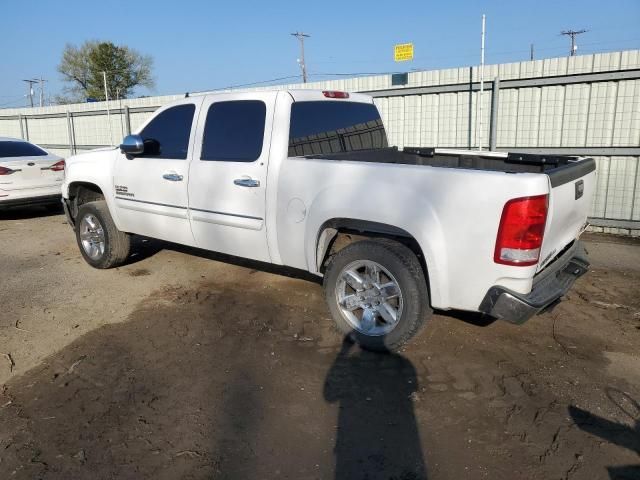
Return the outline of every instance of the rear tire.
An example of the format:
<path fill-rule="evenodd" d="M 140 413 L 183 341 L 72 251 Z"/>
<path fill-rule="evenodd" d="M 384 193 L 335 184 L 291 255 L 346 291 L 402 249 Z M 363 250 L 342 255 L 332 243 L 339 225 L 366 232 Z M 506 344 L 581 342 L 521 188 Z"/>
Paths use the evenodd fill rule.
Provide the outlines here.
<path fill-rule="evenodd" d="M 82 204 L 79 208 L 76 220 L 76 238 L 81 253 L 86 262 L 94 268 L 105 269 L 117 267 L 124 264 L 129 255 L 131 247 L 131 235 L 118 230 L 109 212 L 106 202 L 102 200 Z"/>
<path fill-rule="evenodd" d="M 395 241 L 384 239 L 358 241 L 346 246 L 331 259 L 324 276 L 323 288 L 328 307 L 339 330 L 366 349 L 376 351 L 394 351 L 406 344 L 418 331 L 422 325 L 432 314 L 424 272 L 416 256 L 409 248 Z"/>

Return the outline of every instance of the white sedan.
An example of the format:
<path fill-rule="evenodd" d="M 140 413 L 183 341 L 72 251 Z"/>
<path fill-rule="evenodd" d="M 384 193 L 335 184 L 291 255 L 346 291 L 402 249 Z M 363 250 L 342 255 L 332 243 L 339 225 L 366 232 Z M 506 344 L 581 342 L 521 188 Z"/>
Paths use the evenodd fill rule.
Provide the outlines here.
<path fill-rule="evenodd" d="M 39 205 L 60 205 L 61 191 L 61 185 L 64 179 L 65 160 L 44 150 L 38 146 L 20 139 L 0 137 L 0 208 L 12 206 Z"/>

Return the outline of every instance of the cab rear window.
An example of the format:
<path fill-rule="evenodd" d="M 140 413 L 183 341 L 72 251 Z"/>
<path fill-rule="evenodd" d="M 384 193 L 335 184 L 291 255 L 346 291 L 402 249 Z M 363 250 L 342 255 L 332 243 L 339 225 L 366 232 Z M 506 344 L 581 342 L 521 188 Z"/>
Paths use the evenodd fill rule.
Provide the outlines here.
<path fill-rule="evenodd" d="M 307 102 L 296 102 L 292 105 L 289 140 L 288 156 L 300 156 L 346 152 L 378 148 L 384 148 L 388 146 L 386 135 L 382 121 L 375 105 L 363 103 L 336 101 L 309 101 Z"/>
<path fill-rule="evenodd" d="M 27 142 L 15 141 L 0 141 L 0 158 L 5 157 L 20 157 L 43 156 L 49 155 L 47 152 L 36 146 Z"/>

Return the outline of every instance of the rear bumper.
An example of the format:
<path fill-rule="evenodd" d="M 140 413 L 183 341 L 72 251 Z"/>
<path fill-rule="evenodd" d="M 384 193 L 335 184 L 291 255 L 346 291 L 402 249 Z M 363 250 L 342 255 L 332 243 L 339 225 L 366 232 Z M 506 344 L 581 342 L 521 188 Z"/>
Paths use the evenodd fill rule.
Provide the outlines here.
<path fill-rule="evenodd" d="M 500 286 L 494 286 L 490 288 L 479 307 L 479 311 L 500 319 L 517 324 L 522 324 L 530 318 L 556 302 L 570 289 L 576 279 L 588 271 L 589 264 L 586 251 L 581 242 L 576 241 L 570 248 L 551 264 L 534 277 L 532 291 L 527 294 L 521 294 Z"/>
<path fill-rule="evenodd" d="M 25 197 L 11 198 L 4 199 L 0 198 L 0 208 L 7 207 L 14 207 L 27 206 L 38 205 L 57 204 L 60 200 L 62 194 L 53 194 L 55 195 L 48 194 L 50 195 L 29 196 Z"/>

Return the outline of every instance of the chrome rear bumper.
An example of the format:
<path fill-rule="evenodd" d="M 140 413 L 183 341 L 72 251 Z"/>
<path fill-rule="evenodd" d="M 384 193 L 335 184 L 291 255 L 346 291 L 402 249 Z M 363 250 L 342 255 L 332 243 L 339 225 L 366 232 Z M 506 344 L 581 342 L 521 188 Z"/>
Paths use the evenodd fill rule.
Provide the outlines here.
<path fill-rule="evenodd" d="M 522 324 L 533 316 L 553 305 L 571 288 L 575 280 L 587 272 L 589 265 L 586 250 L 581 242 L 576 241 L 571 247 L 552 263 L 535 276 L 531 293 L 525 294 L 518 293 L 501 286 L 494 286 L 490 288 L 479 307 L 479 311 L 494 317 L 517 324 Z"/>

